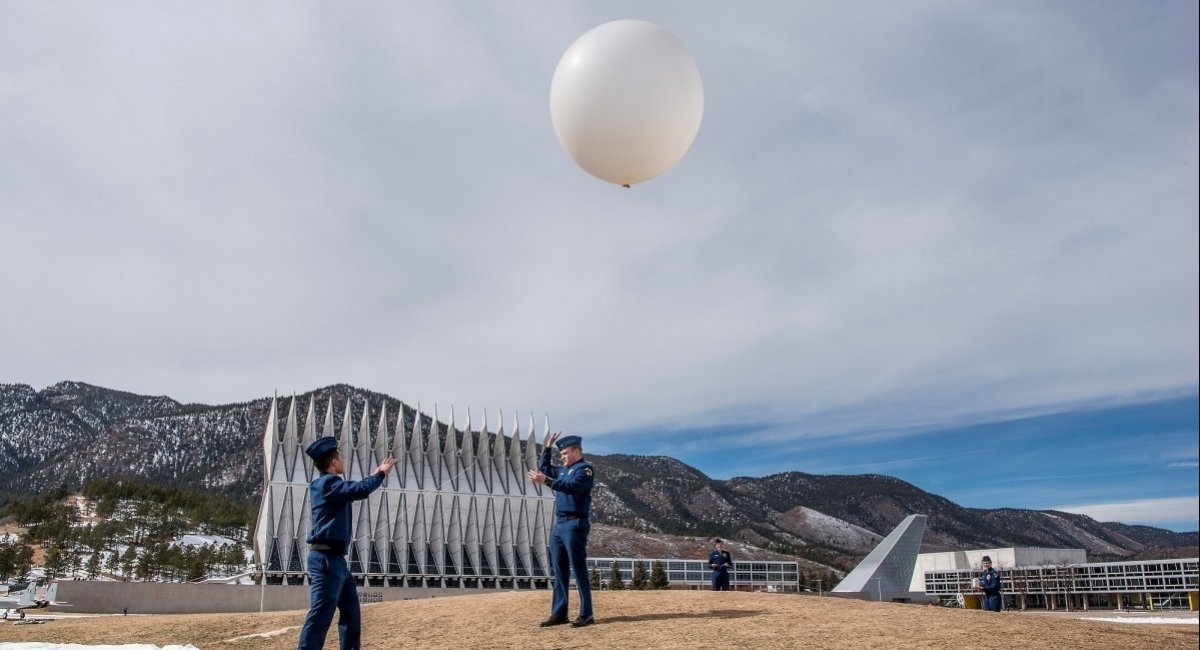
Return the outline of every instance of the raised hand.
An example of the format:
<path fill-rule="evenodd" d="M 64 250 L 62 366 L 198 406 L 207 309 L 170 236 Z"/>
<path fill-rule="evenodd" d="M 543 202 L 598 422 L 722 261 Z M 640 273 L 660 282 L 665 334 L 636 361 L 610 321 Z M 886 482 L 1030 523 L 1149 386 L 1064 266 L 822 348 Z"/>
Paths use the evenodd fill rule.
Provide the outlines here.
<path fill-rule="evenodd" d="M 544 439 L 542 444 L 544 449 L 549 449 L 559 437 L 562 431 L 558 431 L 553 433 L 548 433 Z"/>
<path fill-rule="evenodd" d="M 386 475 L 390 472 L 397 462 L 395 458 L 389 457 L 380 464 L 375 471 L 375 473 L 382 472 Z"/>

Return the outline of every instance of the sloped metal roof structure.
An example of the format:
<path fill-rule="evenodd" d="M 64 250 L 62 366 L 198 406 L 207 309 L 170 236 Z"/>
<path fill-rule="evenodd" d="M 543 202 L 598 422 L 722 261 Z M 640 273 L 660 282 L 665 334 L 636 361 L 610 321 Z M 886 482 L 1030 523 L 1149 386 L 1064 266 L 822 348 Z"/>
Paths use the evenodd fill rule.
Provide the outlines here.
<path fill-rule="evenodd" d="M 335 406 L 330 396 L 319 428 L 315 399 L 309 401 L 302 433 L 294 396 L 281 427 L 277 401 L 273 399 L 263 440 L 264 490 L 254 539 L 256 556 L 269 584 L 304 584 L 307 550 L 304 543 L 311 526 L 307 485 L 318 474 L 303 449 L 319 436 L 336 436 L 346 464 L 346 479 L 359 481 L 390 455 L 399 461 L 380 489 L 352 505 L 352 543 L 349 550 L 349 568 L 367 584 L 385 586 L 529 588 L 545 586 L 551 578 L 547 544 L 554 514 L 554 497 L 549 488 L 528 481 L 525 471 L 537 468 L 539 457 L 532 415 L 528 421 L 528 439 L 522 444 L 518 417 L 513 417 L 511 437 L 505 435 L 502 412 L 492 435 L 485 421 L 480 431 L 472 431 L 469 411 L 464 429 L 455 427 L 453 412 L 447 425 L 439 421 L 436 406 L 432 416 L 423 416 L 420 406 L 389 415 L 386 402 L 380 405 L 372 422 L 370 403 L 364 403 L 355 429 L 351 400 L 346 401 L 339 429 L 335 432 Z M 543 434 L 549 430 L 548 417 L 543 421 Z"/>
<path fill-rule="evenodd" d="M 861 593 L 873 598 L 893 597 L 899 594 L 908 594 L 926 523 L 926 516 L 917 514 L 908 516 L 886 537 L 833 589 L 833 593 L 850 594 Z"/>

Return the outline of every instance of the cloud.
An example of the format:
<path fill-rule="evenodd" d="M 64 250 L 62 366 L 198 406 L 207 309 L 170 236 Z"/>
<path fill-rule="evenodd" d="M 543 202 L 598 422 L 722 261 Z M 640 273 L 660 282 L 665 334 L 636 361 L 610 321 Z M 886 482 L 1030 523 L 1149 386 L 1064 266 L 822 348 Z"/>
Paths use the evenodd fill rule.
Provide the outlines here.
<path fill-rule="evenodd" d="M 1195 468 L 1200 467 L 1200 461 L 1193 460 L 1191 461 L 1173 461 L 1166 464 L 1166 468 Z"/>
<path fill-rule="evenodd" d="M 7 280 L 0 330 L 0 380 L 45 385 L 68 378 L 210 404 L 346 381 L 416 402 L 550 412 L 553 423 L 591 433 L 763 421 L 763 434 L 785 442 L 807 432 L 913 430 L 972 417 L 1196 386 L 1199 354 L 1195 4 L 928 4 L 898 12 L 886 5 L 754 4 L 735 13 L 721 7 L 516 4 L 498 10 L 430 2 L 366 5 L 216 3 L 128 6 L 119 15 L 90 4 L 5 3 L 0 10 L 0 79 L 0 272 Z M 706 81 L 706 113 L 697 142 L 675 170 L 629 191 L 607 185 L 578 170 L 556 143 L 548 118 L 548 80 L 571 40 L 598 23 L 632 15 L 662 23 L 692 49 Z"/>
<path fill-rule="evenodd" d="M 1081 505 L 1058 506 L 1050 509 L 1085 515 L 1102 522 L 1115 522 L 1151 524 L 1165 522 L 1195 521 L 1200 507 L 1200 497 L 1183 497 L 1145 499 Z"/>

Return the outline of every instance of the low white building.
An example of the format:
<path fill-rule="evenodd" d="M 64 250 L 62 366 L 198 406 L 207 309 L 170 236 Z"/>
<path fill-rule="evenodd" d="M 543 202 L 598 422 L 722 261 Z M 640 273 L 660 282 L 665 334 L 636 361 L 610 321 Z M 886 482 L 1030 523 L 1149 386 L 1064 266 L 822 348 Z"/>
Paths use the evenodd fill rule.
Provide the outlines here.
<path fill-rule="evenodd" d="M 1069 549 L 1026 547 L 1011 547 L 1007 548 L 979 549 L 918 554 L 909 590 L 916 592 L 926 592 L 926 572 L 936 572 L 971 570 L 980 570 L 982 557 L 986 555 L 991 559 L 993 568 L 999 571 L 1020 567 L 1047 567 L 1083 564 L 1087 562 L 1086 551 L 1082 549 Z"/>
<path fill-rule="evenodd" d="M 1022 547 L 993 548 L 917 554 L 926 524 L 924 515 L 909 515 L 833 590 L 831 595 L 908 602 L 956 601 L 963 607 L 979 607 L 979 592 L 974 580 L 979 577 L 982 558 L 986 555 L 1000 575 L 1005 609 L 1045 608 L 1050 609 L 1072 609 L 1142 607 L 1152 610 L 1177 608 L 1200 609 L 1200 575 L 1198 558 L 1088 563 L 1085 549 Z"/>

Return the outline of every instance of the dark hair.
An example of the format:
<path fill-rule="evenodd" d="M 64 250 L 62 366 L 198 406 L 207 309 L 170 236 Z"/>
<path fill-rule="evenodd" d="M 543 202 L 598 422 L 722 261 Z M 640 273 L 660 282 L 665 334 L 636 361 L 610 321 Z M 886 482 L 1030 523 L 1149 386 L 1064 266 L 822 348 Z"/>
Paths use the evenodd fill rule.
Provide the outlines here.
<path fill-rule="evenodd" d="M 318 470 L 322 472 L 326 472 L 333 459 L 339 454 L 339 450 L 335 447 L 321 454 L 315 462 L 315 465 Z"/>

